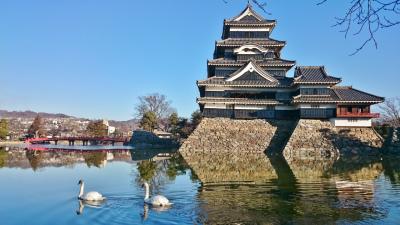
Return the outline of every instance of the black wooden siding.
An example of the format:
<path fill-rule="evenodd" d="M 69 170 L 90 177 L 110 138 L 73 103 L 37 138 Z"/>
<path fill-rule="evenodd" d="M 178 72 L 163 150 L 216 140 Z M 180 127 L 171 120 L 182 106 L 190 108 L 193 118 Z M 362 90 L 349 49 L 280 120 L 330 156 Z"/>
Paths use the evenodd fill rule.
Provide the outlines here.
<path fill-rule="evenodd" d="M 276 92 L 248 92 L 231 90 L 228 90 L 224 91 L 205 91 L 204 96 L 200 96 L 203 97 L 218 97 L 235 98 L 239 98 L 258 99 L 279 99 L 286 100 L 291 98 L 288 96 L 282 96 L 282 98 L 277 98 Z"/>
<path fill-rule="evenodd" d="M 301 109 L 300 110 L 300 117 L 303 118 L 307 118 L 311 119 L 316 118 L 314 119 L 326 118 L 330 118 L 335 117 L 336 111 L 336 109 L 329 109 L 315 108 L 311 108 L 303 109 L 305 108 Z"/>
<path fill-rule="evenodd" d="M 329 89 L 327 88 L 301 88 L 300 90 L 300 94 L 305 95 L 329 95 Z"/>
<path fill-rule="evenodd" d="M 264 119 L 286 119 L 284 120 L 290 119 L 292 120 L 300 118 L 309 119 L 327 119 L 335 117 L 335 113 L 336 113 L 335 109 L 311 109 L 289 110 L 272 110 L 268 109 L 264 110 L 255 110 L 233 109 L 216 109 L 204 108 L 202 112 L 204 117 L 214 118 L 217 117 L 229 118 L 244 119 L 257 119 L 255 118 Z"/>
<path fill-rule="evenodd" d="M 230 31 L 229 33 L 229 37 L 232 38 L 268 38 L 269 36 L 269 32 L 265 31 Z"/>
<path fill-rule="evenodd" d="M 237 56 L 237 60 L 240 61 L 247 61 L 251 59 L 258 60 L 260 61 L 264 59 L 264 55 L 262 54 L 240 54 L 238 55 Z"/>

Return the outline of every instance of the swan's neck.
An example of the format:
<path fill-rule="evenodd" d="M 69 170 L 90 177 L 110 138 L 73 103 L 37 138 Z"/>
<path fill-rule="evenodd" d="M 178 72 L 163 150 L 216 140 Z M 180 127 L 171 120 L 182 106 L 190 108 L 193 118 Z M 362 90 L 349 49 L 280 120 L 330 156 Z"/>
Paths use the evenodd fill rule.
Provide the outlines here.
<path fill-rule="evenodd" d="M 149 185 L 146 183 L 144 184 L 145 188 L 145 199 L 144 197 L 145 201 L 147 199 L 149 199 Z"/>
<path fill-rule="evenodd" d="M 81 198 L 83 196 L 84 192 L 84 183 L 82 182 L 80 186 L 80 190 L 79 193 L 78 198 Z"/>

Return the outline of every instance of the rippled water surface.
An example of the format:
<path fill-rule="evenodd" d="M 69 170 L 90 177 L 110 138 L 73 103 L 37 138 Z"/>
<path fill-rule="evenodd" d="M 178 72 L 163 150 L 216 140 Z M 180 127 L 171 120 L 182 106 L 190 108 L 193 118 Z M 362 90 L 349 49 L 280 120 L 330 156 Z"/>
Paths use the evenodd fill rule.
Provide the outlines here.
<path fill-rule="evenodd" d="M 314 159 L 288 161 L 280 157 L 270 158 L 262 154 L 227 154 L 213 155 L 199 154 L 185 158 L 172 150 L 149 151 L 116 148 L 105 151 L 56 149 L 50 151 L 16 148 L 0 148 L 0 225 L 25 224 L 210 224 L 400 224 L 400 158 L 392 157 L 346 158 L 327 161 Z M 164 194 L 175 204 L 171 207 L 159 209 L 145 206 L 143 202 L 144 192 L 141 185 L 144 180 L 150 182 L 152 194 Z M 98 191 L 107 197 L 107 201 L 102 204 L 95 206 L 78 201 L 77 196 L 79 189 L 77 182 L 80 178 L 85 181 L 85 191 Z"/>

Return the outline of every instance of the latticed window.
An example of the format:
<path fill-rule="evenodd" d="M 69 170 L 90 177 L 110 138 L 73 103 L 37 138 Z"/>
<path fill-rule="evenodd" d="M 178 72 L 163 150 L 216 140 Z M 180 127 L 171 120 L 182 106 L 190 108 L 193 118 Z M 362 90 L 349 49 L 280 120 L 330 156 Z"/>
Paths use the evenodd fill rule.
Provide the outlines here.
<path fill-rule="evenodd" d="M 318 104 L 311 104 L 311 108 L 320 108 L 320 105 Z"/>
<path fill-rule="evenodd" d="M 230 37 L 233 38 L 267 38 L 269 36 L 269 32 L 265 31 L 231 31 L 230 33 Z"/>
<path fill-rule="evenodd" d="M 262 54 L 240 54 L 238 55 L 237 56 L 237 60 L 240 61 L 247 61 L 251 59 L 259 60 L 263 60 L 263 58 L 264 58 Z"/>

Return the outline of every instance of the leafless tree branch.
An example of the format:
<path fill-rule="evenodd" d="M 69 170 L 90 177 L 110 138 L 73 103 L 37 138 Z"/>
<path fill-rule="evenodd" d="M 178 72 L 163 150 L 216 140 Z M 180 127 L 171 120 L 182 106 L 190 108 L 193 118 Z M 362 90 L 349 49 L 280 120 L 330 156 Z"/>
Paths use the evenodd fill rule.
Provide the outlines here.
<path fill-rule="evenodd" d="M 161 120 L 167 118 L 174 110 L 171 106 L 171 102 L 167 100 L 166 96 L 158 93 L 154 93 L 144 96 L 142 96 L 138 97 L 138 102 L 135 107 L 136 115 L 137 118 L 141 118 L 146 112 L 154 112 L 159 120 Z"/>
<path fill-rule="evenodd" d="M 341 31 L 345 33 L 345 39 L 351 32 L 354 36 L 363 34 L 361 33 L 366 33 L 367 37 L 359 47 L 352 53 L 349 55 L 354 55 L 361 51 L 367 44 L 372 43 L 377 50 L 378 44 L 376 37 L 377 32 L 385 28 L 390 28 L 400 24 L 400 20 L 398 20 L 400 13 L 400 0 L 350 0 L 350 6 L 342 17 L 336 17 L 336 23 L 332 26 L 342 28 Z M 327 0 L 323 0 L 317 3 L 317 5 L 321 5 L 329 1 Z"/>

